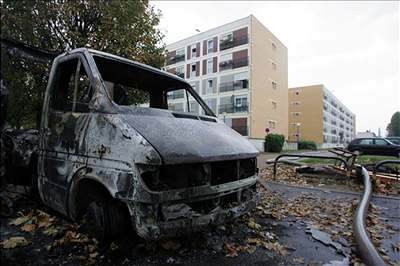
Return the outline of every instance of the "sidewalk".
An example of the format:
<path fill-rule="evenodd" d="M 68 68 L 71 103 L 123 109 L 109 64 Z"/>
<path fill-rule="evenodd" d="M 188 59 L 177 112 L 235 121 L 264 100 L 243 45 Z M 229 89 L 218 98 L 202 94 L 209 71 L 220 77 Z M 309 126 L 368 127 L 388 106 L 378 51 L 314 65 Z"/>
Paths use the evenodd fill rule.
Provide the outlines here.
<path fill-rule="evenodd" d="M 278 155 L 286 153 L 303 154 L 307 153 L 311 154 L 320 155 L 331 155 L 325 150 L 297 150 L 293 151 L 283 151 L 280 153 L 262 152 L 258 155 L 257 160 L 257 166 L 260 170 L 261 169 L 266 167 L 266 161 L 276 158 Z"/>

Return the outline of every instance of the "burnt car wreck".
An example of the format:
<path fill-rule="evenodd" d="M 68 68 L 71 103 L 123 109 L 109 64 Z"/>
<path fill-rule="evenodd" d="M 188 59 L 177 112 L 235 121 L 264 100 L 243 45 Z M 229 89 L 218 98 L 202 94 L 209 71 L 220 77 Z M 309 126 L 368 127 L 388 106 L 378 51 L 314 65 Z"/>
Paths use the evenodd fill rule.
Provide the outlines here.
<path fill-rule="evenodd" d="M 123 232 L 129 224 L 143 238 L 151 240 L 199 231 L 237 217 L 254 207 L 259 199 L 256 187 L 258 172 L 256 161 L 257 151 L 247 140 L 220 121 L 187 82 L 176 76 L 136 62 L 102 52 L 80 48 L 58 56 L 53 63 L 45 95 L 37 147 L 30 155 L 29 166 L 33 170 L 32 187 L 36 186 L 41 199 L 47 206 L 75 220 L 84 216 L 93 227 L 99 239 L 111 238 Z M 184 110 L 175 108 L 174 101 L 178 97 L 186 101 Z"/>

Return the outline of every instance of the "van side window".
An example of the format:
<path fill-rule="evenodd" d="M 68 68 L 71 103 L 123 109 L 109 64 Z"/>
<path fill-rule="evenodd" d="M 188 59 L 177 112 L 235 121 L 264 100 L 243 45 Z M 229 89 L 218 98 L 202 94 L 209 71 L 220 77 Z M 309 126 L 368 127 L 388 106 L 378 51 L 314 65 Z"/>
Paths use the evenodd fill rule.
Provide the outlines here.
<path fill-rule="evenodd" d="M 55 75 L 54 86 L 52 91 L 51 104 L 52 109 L 54 110 L 66 112 L 89 112 L 89 103 L 92 97 L 93 91 L 89 78 L 82 63 L 78 58 L 75 58 L 58 65 Z"/>

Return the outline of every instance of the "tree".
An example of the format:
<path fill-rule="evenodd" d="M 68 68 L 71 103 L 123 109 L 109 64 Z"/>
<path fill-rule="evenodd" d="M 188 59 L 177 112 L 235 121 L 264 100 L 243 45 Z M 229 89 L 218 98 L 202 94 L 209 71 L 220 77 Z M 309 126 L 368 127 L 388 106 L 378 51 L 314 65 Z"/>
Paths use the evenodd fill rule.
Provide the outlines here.
<path fill-rule="evenodd" d="M 164 45 L 162 41 L 163 35 L 157 28 L 161 14 L 148 4 L 148 0 L 130 0 L 122 1 L 96 0 L 48 0 L 44 1 L 20 0 L 2 0 L 1 5 L 1 38 L 13 40 L 56 53 L 61 53 L 66 50 L 81 47 L 87 47 L 115 54 L 160 68 L 164 62 Z M 7 83 L 10 90 L 8 109 L 8 120 L 10 124 L 18 127 L 23 126 L 34 126 L 35 122 L 40 115 L 44 90 L 46 86 L 50 65 L 21 59 L 8 55 L 2 48 L 1 72 Z"/>
<path fill-rule="evenodd" d="M 389 136 L 400 136 L 400 112 L 398 111 L 392 115 L 391 120 L 387 127 L 388 135 Z"/>

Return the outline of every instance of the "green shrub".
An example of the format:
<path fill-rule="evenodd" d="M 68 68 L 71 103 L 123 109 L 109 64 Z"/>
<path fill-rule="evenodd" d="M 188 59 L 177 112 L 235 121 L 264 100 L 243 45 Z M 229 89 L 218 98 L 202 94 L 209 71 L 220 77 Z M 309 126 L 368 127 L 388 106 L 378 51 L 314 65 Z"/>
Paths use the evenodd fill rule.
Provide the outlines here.
<path fill-rule="evenodd" d="M 284 135 L 278 134 L 268 134 L 265 138 L 266 151 L 271 152 L 281 152 L 282 150 L 285 139 Z"/>
<path fill-rule="evenodd" d="M 301 150 L 308 149 L 312 150 L 316 150 L 317 148 L 317 146 L 315 142 L 313 141 L 302 140 L 298 142 L 298 149 Z"/>

